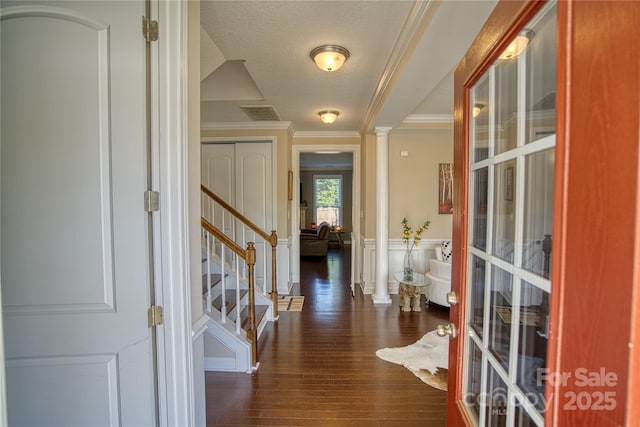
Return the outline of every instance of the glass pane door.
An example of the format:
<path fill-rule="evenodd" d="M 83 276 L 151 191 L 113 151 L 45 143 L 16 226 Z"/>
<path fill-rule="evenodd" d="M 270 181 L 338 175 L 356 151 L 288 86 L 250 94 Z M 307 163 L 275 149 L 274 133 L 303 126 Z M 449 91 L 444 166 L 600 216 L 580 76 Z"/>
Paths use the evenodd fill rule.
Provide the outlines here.
<path fill-rule="evenodd" d="M 547 347 L 549 302 L 552 285 L 550 281 L 552 229 L 554 165 L 555 161 L 556 15 L 555 3 L 551 2 L 538 13 L 470 90 L 470 150 L 469 249 L 466 264 L 468 269 L 466 298 L 464 402 L 479 426 L 524 426 L 543 425 L 545 408 L 544 385 Z"/>

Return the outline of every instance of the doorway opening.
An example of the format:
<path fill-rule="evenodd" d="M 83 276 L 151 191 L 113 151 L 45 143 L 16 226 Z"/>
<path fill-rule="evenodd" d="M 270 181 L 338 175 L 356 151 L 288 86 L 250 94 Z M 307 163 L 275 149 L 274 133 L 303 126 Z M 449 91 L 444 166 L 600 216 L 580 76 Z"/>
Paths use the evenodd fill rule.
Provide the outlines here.
<path fill-rule="evenodd" d="M 353 294 L 359 273 L 360 223 L 359 219 L 360 183 L 360 145 L 317 145 L 293 146 L 292 165 L 294 178 L 293 185 L 295 189 L 291 207 L 291 224 L 292 240 L 291 257 L 292 283 L 300 283 L 301 230 L 311 230 L 323 223 L 329 225 L 328 247 L 335 249 L 351 249 L 344 254 L 351 257 L 350 285 Z"/>

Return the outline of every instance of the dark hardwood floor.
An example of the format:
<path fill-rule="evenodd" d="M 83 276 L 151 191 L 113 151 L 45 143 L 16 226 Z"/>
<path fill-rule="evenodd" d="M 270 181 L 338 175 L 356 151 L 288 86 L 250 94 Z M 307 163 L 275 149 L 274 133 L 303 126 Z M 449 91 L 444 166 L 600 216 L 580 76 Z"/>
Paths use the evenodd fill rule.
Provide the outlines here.
<path fill-rule="evenodd" d="M 259 345 L 260 368 L 254 374 L 206 372 L 207 425 L 338 426 L 445 426 L 446 394 L 427 385 L 403 367 L 378 359 L 375 354 L 376 349 L 409 345 L 448 319 L 448 312 L 443 308 L 429 307 L 423 303 L 421 312 L 400 312 L 397 294 L 392 296 L 393 304 L 373 306 L 370 296 L 358 291 L 353 298 L 349 288 L 350 266 L 349 248 L 331 250 L 326 259 L 303 259 L 301 265 L 301 285 L 292 293 L 305 295 L 303 312 L 281 312 L 279 321 L 267 327 Z"/>

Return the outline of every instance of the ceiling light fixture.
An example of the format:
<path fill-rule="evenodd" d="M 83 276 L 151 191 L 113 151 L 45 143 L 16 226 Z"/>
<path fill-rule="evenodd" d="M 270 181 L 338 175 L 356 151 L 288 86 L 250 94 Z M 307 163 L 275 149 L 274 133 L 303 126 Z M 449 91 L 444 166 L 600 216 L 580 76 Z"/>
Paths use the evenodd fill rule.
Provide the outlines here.
<path fill-rule="evenodd" d="M 330 110 L 323 110 L 318 113 L 322 122 L 326 124 L 331 124 L 335 122 L 339 114 L 339 112 L 338 111 Z"/>
<path fill-rule="evenodd" d="M 499 57 L 499 59 L 514 59 L 518 57 L 526 48 L 531 40 L 532 40 L 534 35 L 534 31 L 530 30 L 523 30 L 508 46 L 502 53 Z"/>
<path fill-rule="evenodd" d="M 472 114 L 473 118 L 475 118 L 479 115 L 481 111 L 484 107 L 484 105 L 479 103 L 475 103 L 472 109 Z"/>
<path fill-rule="evenodd" d="M 311 58 L 321 70 L 330 72 L 338 70 L 350 56 L 349 52 L 346 48 L 336 45 L 324 45 L 314 48 L 310 53 Z"/>

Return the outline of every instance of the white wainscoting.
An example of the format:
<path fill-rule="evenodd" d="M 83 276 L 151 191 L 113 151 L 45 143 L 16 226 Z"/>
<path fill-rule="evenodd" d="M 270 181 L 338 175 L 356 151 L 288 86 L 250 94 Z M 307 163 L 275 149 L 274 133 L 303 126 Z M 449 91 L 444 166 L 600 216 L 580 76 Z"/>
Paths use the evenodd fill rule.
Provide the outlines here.
<path fill-rule="evenodd" d="M 203 315 L 192 325 L 192 337 L 193 377 L 194 390 L 196 390 L 193 397 L 194 407 L 194 426 L 200 427 L 206 425 L 206 406 L 204 369 L 204 334 L 206 330 L 207 315 Z"/>
<path fill-rule="evenodd" d="M 288 294 L 291 287 L 291 264 L 290 260 L 291 254 L 290 255 L 291 247 L 291 238 L 279 238 L 277 244 L 276 250 L 277 256 L 277 290 L 279 295 L 284 294 Z"/>
<path fill-rule="evenodd" d="M 366 239 L 362 236 L 360 237 L 362 256 L 361 255 L 362 265 L 360 283 L 361 288 L 364 294 L 373 294 L 375 290 L 375 239 Z M 389 269 L 388 288 L 390 294 L 397 294 L 399 289 L 399 285 L 393 278 L 393 273 L 402 270 L 404 261 L 404 255 L 406 250 L 406 246 L 402 239 L 389 239 L 388 243 Z M 413 264 L 414 268 L 417 272 L 426 273 L 429 269 L 429 259 L 436 258 L 435 252 L 435 248 L 440 246 L 441 242 L 447 240 L 451 240 L 451 237 L 437 239 L 422 239 L 419 246 L 413 249 Z"/>

